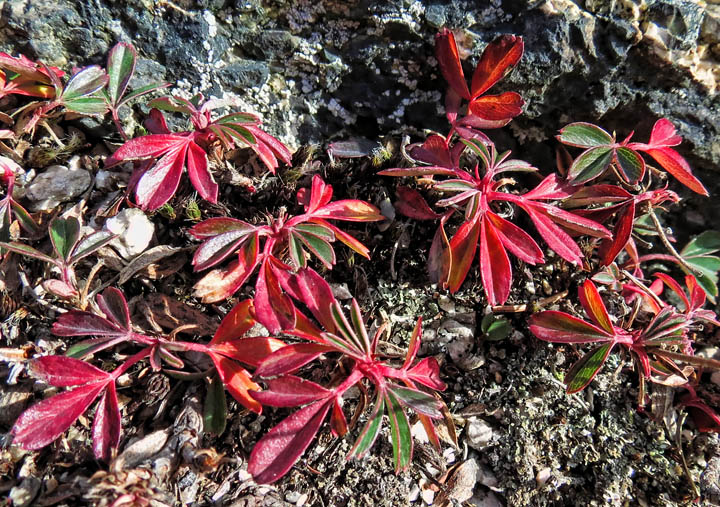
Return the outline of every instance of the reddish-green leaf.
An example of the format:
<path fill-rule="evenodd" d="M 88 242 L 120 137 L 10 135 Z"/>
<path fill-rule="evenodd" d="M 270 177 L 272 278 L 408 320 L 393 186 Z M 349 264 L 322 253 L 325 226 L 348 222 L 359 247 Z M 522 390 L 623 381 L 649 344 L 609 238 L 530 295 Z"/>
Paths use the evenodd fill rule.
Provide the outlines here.
<path fill-rule="evenodd" d="M 79 239 L 80 227 L 79 221 L 74 217 L 69 217 L 66 219 L 58 217 L 53 220 L 50 225 L 49 232 L 52 243 L 55 250 L 60 257 L 65 260 L 69 259 L 72 252 Z"/>
<path fill-rule="evenodd" d="M 567 392 L 570 394 L 577 392 L 585 388 L 597 374 L 606 360 L 615 343 L 607 343 L 596 348 L 589 352 L 573 365 L 565 376 L 565 383 L 567 387 Z"/>
<path fill-rule="evenodd" d="M 627 183 L 635 184 L 644 176 L 646 165 L 642 157 L 634 150 L 627 147 L 618 147 L 615 151 L 615 159 L 616 165 Z"/>
<path fill-rule="evenodd" d="M 227 418 L 227 404 L 224 387 L 222 382 L 218 376 L 213 375 L 208 380 L 206 393 L 203 410 L 203 430 L 214 435 L 221 435 L 225 430 Z"/>
<path fill-rule="evenodd" d="M 613 137 L 603 129 L 593 124 L 581 122 L 572 123 L 562 128 L 557 138 L 561 143 L 572 146 L 587 148 L 610 145 L 614 143 Z"/>
<path fill-rule="evenodd" d="M 366 423 L 361 431 L 359 436 L 348 455 L 348 459 L 355 457 L 362 458 L 373 445 L 379 434 L 383 417 L 385 410 L 385 403 L 382 393 L 378 392 L 374 408 Z"/>
<path fill-rule="evenodd" d="M 134 48 L 131 44 L 121 42 L 115 45 L 111 50 L 108 56 L 107 68 L 108 78 L 107 90 L 110 100 L 113 105 L 117 105 L 127 89 L 128 84 L 134 72 L 136 59 L 136 52 Z"/>
<path fill-rule="evenodd" d="M 435 397 L 418 390 L 400 386 L 389 384 L 388 391 L 395 395 L 400 402 L 420 414 L 433 418 L 442 418 L 442 411 L 441 413 L 442 402 Z"/>
<path fill-rule="evenodd" d="M 393 457 L 396 472 L 405 471 L 410 464 L 412 458 L 413 442 L 409 423 L 401 405 L 396 395 L 390 391 L 385 391 L 384 395 L 390 424 L 390 431 L 393 448 Z"/>
<path fill-rule="evenodd" d="M 568 177 L 573 184 L 580 184 L 585 183 L 598 177 L 609 167 L 613 159 L 614 150 L 609 147 L 600 146 L 588 149 L 576 158 L 569 170 Z"/>
<path fill-rule="evenodd" d="M 542 340 L 561 343 L 586 343 L 610 341 L 614 338 L 612 334 L 595 325 L 563 312 L 549 310 L 530 316 L 530 330 L 536 337 Z"/>
<path fill-rule="evenodd" d="M 522 109 L 524 102 L 520 95 L 514 92 L 506 92 L 499 95 L 489 95 L 478 97 L 472 100 L 469 105 L 469 111 L 474 115 L 485 120 L 496 121 L 505 120 L 516 116 L 522 113 Z"/>

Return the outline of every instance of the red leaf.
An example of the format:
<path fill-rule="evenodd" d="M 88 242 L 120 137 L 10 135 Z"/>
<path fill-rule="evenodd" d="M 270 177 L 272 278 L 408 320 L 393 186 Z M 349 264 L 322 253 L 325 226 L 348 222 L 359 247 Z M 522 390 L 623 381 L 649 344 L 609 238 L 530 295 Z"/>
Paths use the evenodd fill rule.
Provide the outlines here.
<path fill-rule="evenodd" d="M 130 330 L 130 320 L 129 311 L 125 297 L 121 291 L 113 287 L 107 287 L 102 294 L 97 294 L 96 301 L 99 308 L 111 322 L 124 329 Z"/>
<path fill-rule="evenodd" d="M 619 254 L 625 247 L 630 239 L 634 224 L 635 214 L 635 202 L 632 200 L 619 211 L 617 218 L 617 222 L 613 231 L 613 240 L 604 240 L 601 246 L 599 253 L 602 265 L 606 266 L 612 263 Z"/>
<path fill-rule="evenodd" d="M 312 215 L 313 217 L 320 218 L 349 221 L 368 222 L 385 220 L 385 218 L 376 207 L 362 200 L 349 199 L 332 202 L 316 210 Z"/>
<path fill-rule="evenodd" d="M 318 401 L 299 410 L 285 419 L 276 426 L 255 445 L 251 454 L 248 465 L 248 472 L 252 474 L 257 483 L 272 483 L 283 476 L 301 456 L 313 440 L 332 405 L 333 399 L 323 401 Z"/>
<path fill-rule="evenodd" d="M 292 329 L 295 324 L 295 308 L 289 297 L 283 293 L 275 270 L 282 270 L 283 264 L 269 256 L 262 264 L 256 281 L 254 302 L 256 310 L 256 318 L 261 323 L 274 335 L 284 329 Z"/>
<path fill-rule="evenodd" d="M 276 157 L 281 159 L 284 162 L 289 165 L 291 164 L 291 153 L 285 145 L 275 138 L 254 125 L 243 124 L 243 127 L 249 131 L 255 138 L 257 145 L 250 145 L 273 174 L 278 166 Z"/>
<path fill-rule="evenodd" d="M 260 389 L 260 386 L 253 382 L 247 370 L 236 362 L 223 356 L 218 354 L 210 353 L 210 356 L 214 363 L 219 376 L 228 391 L 233 397 L 237 401 L 245 407 L 258 414 L 262 412 L 262 405 L 250 395 L 249 391 L 256 391 Z"/>
<path fill-rule="evenodd" d="M 286 345 L 283 341 L 270 337 L 245 337 L 222 342 L 211 345 L 213 351 L 251 366 L 257 366 L 269 356 Z"/>
<path fill-rule="evenodd" d="M 262 361 L 254 373 L 259 377 L 270 377 L 293 372 L 314 360 L 323 353 L 335 351 L 336 349 L 328 345 L 316 343 L 300 343 L 285 346 L 276 351 Z"/>
<path fill-rule="evenodd" d="M 508 74 L 512 67 L 517 64 L 522 56 L 524 47 L 522 38 L 512 35 L 502 35 L 489 44 L 484 51 L 473 75 L 471 87 L 472 93 L 472 98 L 476 98 L 490 88 L 507 74 Z"/>
<path fill-rule="evenodd" d="M 172 134 L 153 134 L 132 139 L 123 144 L 114 154 L 105 161 L 105 167 L 110 167 L 127 160 L 135 160 L 149 158 L 156 158 L 167 152 L 187 144 L 188 140 L 187 136 Z"/>
<path fill-rule="evenodd" d="M 99 369 L 84 361 L 65 356 L 43 356 L 30 361 L 30 368 L 34 375 L 44 382 L 56 387 L 67 387 L 74 386 L 102 381 L 107 381 L 112 378 L 111 374 Z"/>
<path fill-rule="evenodd" d="M 454 36 L 450 30 L 444 28 L 435 36 L 436 50 L 436 56 L 442 73 L 448 83 L 454 92 L 466 99 L 470 100 L 470 93 L 463 72 Z"/>
<path fill-rule="evenodd" d="M 328 204 L 331 200 L 333 192 L 332 185 L 326 184 L 320 176 L 316 174 L 313 177 L 311 190 L 309 196 L 306 188 L 300 189 L 297 194 L 298 203 L 304 206 L 306 213 L 312 213 L 320 207 Z"/>
<path fill-rule="evenodd" d="M 313 315 L 323 326 L 326 331 L 331 332 L 335 332 L 335 325 L 330 308 L 335 299 L 330 286 L 317 272 L 310 268 L 303 268 L 293 275 L 284 279 L 281 278 L 283 287 L 292 297 L 301 302 L 308 308 Z"/>
<path fill-rule="evenodd" d="M 500 95 L 491 95 L 474 98 L 469 106 L 469 111 L 474 115 L 480 118 L 493 121 L 503 121 L 514 117 L 522 113 L 522 109 L 524 102 L 520 95 L 514 92 L 506 92 Z"/>
<path fill-rule="evenodd" d="M 81 386 L 70 391 L 66 391 L 37 403 L 21 414 L 10 432 L 14 435 L 14 442 L 29 450 L 37 450 L 47 445 L 56 439 L 70 427 L 75 420 L 83 413 L 106 386 L 106 384 L 98 382 Z"/>
<path fill-rule="evenodd" d="M 208 162 L 207 155 L 203 149 L 194 142 L 190 142 L 188 146 L 187 155 L 187 169 L 190 180 L 193 186 L 198 192 L 201 197 L 213 204 L 217 202 L 218 186 L 215 182 L 208 168 Z"/>
<path fill-rule="evenodd" d="M 330 422 L 331 432 L 334 437 L 342 437 L 348 432 L 348 424 L 338 397 L 334 399 Z"/>
<path fill-rule="evenodd" d="M 674 125 L 668 120 L 664 118 L 660 118 L 654 125 L 650 137 L 649 145 L 656 147 L 666 147 L 679 145 L 682 141 L 681 136 L 677 135 Z"/>
<path fill-rule="evenodd" d="M 263 391 L 257 391 L 252 393 L 253 397 L 264 405 L 276 407 L 293 407 L 302 405 L 332 396 L 332 391 L 328 390 L 316 383 L 291 375 L 284 375 L 280 378 L 267 380 L 268 388 Z"/>
<path fill-rule="evenodd" d="M 238 220 L 232 222 L 218 223 L 213 224 L 216 228 L 225 227 L 226 231 L 210 237 L 196 250 L 192 262 L 195 271 L 203 270 L 218 264 L 235 251 L 243 244 L 238 251 L 240 257 L 247 259 L 249 264 L 254 264 L 253 258 L 257 256 L 258 244 L 258 233 L 255 227 Z M 194 231 L 191 229 L 190 233 L 195 235 Z M 205 222 L 208 222 L 215 219 L 210 219 Z M 209 229 L 213 225 L 206 227 Z"/>
<path fill-rule="evenodd" d="M 668 275 L 660 272 L 653 275 L 666 284 L 682 301 L 685 307 L 680 309 L 686 312 L 692 308 L 690 302 L 687 297 L 684 291 L 677 281 Z"/>
<path fill-rule="evenodd" d="M 401 369 L 407 369 L 411 365 L 415 358 L 420 347 L 422 334 L 422 317 L 419 317 L 414 328 L 407 351 L 404 363 Z"/>
<path fill-rule="evenodd" d="M 567 261 L 576 265 L 581 263 L 582 257 L 582 253 L 578 246 L 567 233 L 554 224 L 552 220 L 535 208 L 539 203 L 526 204 L 522 207 L 529 215 L 540 235 L 550 248 Z"/>
<path fill-rule="evenodd" d="M 334 225 L 322 219 L 312 219 L 311 221 L 325 226 L 331 229 L 335 235 L 335 239 L 340 241 L 347 246 L 356 252 L 368 259 L 370 258 L 369 249 L 361 242 L 351 235 L 343 231 Z"/>
<path fill-rule="evenodd" d="M 408 377 L 412 380 L 435 390 L 444 391 L 447 386 L 440 378 L 440 373 L 439 366 L 436 359 L 432 357 L 427 357 L 408 370 Z"/>
<path fill-rule="evenodd" d="M 139 180 L 135 189 L 135 193 L 138 205 L 144 210 L 155 210 L 167 202 L 176 192 L 184 166 L 189 139 L 184 137 L 184 142 L 175 145 L 150 169 L 143 174 Z"/>
<path fill-rule="evenodd" d="M 53 334 L 60 336 L 96 336 L 119 337 L 124 336 L 128 334 L 128 330 L 123 329 L 110 321 L 97 315 L 83 311 L 72 310 L 60 315 L 53 325 L 52 330 Z"/>
<path fill-rule="evenodd" d="M 151 108 L 148 118 L 144 122 L 145 128 L 153 134 L 171 134 L 166 122 L 165 118 L 161 111 L 156 108 Z"/>
<path fill-rule="evenodd" d="M 708 191 L 700 181 L 692 174 L 692 170 L 687 162 L 678 152 L 671 148 L 667 147 L 665 148 L 654 148 L 644 150 L 662 166 L 667 171 L 671 174 L 684 185 L 697 193 L 705 196 L 709 195 Z"/>
<path fill-rule="evenodd" d="M 421 145 L 413 145 L 413 147 L 408 149 L 409 154 L 414 160 L 435 166 L 444 167 L 450 169 L 457 168 L 457 157 L 453 157 L 450 152 L 446 138 L 437 134 L 430 134 L 427 138 Z M 455 146 L 462 146 L 464 149 L 465 144 L 459 143 Z"/>
<path fill-rule="evenodd" d="M 596 287 L 591 280 L 587 279 L 578 291 L 580 301 L 586 313 L 593 323 L 601 327 L 608 333 L 613 334 L 614 328 L 607 311 L 604 303 Z"/>
<path fill-rule="evenodd" d="M 112 450 L 117 448 L 119 444 L 121 428 L 121 417 L 119 409 L 117 396 L 114 382 L 110 382 L 107 387 L 101 398 L 97 408 L 93 425 L 93 449 L 95 457 L 99 460 L 109 462 L 112 457 Z"/>
<path fill-rule="evenodd" d="M 503 245 L 507 249 L 524 262 L 531 264 L 544 263 L 544 256 L 542 251 L 534 240 L 527 233 L 517 226 L 493 213 L 489 211 L 484 214 L 491 223 Z"/>
<path fill-rule="evenodd" d="M 253 303 L 252 299 L 247 299 L 237 304 L 233 308 L 223 319 L 209 344 L 218 344 L 243 337 L 247 331 L 251 329 L 256 323 L 253 314 Z"/>
<path fill-rule="evenodd" d="M 503 304 L 509 296 L 512 279 L 512 272 L 509 259 L 497 233 L 491 222 L 485 216 L 481 221 L 480 246 L 479 260 L 484 289 L 490 305 Z"/>
<path fill-rule="evenodd" d="M 394 204 L 398 212 L 407 217 L 419 220 L 432 220 L 440 218 L 441 214 L 434 212 L 419 192 L 406 186 L 399 186 L 396 191 L 399 200 Z"/>
<path fill-rule="evenodd" d="M 466 277 L 471 265 L 475 253 L 480 232 L 480 220 L 473 220 L 472 222 L 464 222 L 450 241 L 451 263 L 448 278 L 448 287 L 451 293 L 455 292 L 459 289 Z"/>
<path fill-rule="evenodd" d="M 207 219 L 195 225 L 188 230 L 189 234 L 198 240 L 207 239 L 223 234 L 236 231 L 244 231 L 257 229 L 256 227 L 246 222 L 236 219 L 228 217 L 217 217 Z"/>
<path fill-rule="evenodd" d="M 194 295 L 201 298 L 204 303 L 216 302 L 227 298 L 233 295 L 245 282 L 255 269 L 257 265 L 257 243 L 254 239 L 250 241 L 239 251 L 238 260 L 231 263 L 225 268 L 212 270 L 194 285 Z"/>
<path fill-rule="evenodd" d="M 612 341 L 613 335 L 599 327 L 566 313 L 557 311 L 543 311 L 530 317 L 530 330 L 539 339 L 552 342 L 563 343 L 588 343 Z"/>

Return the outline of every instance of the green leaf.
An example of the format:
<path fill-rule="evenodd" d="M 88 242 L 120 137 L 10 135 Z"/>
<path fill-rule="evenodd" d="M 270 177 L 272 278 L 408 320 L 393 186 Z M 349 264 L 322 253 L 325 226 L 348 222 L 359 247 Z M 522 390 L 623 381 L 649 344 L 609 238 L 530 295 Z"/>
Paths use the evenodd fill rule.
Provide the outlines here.
<path fill-rule="evenodd" d="M 366 327 L 363 321 L 361 312 L 356 300 L 353 297 L 351 307 L 351 320 L 356 335 L 362 338 L 363 349 L 367 355 L 371 355 L 371 344 L 368 336 Z"/>
<path fill-rule="evenodd" d="M 381 393 L 378 392 L 374 409 L 368 420 L 362 430 L 352 449 L 350 451 L 348 455 L 349 458 L 353 457 L 362 458 L 373 445 L 379 433 L 384 412 L 384 399 Z"/>
<path fill-rule="evenodd" d="M 327 227 L 323 225 L 312 223 L 303 223 L 295 226 L 294 227 L 295 230 L 314 235 L 320 237 L 325 240 L 331 242 L 335 240 L 335 235 L 333 231 Z"/>
<path fill-rule="evenodd" d="M 395 466 L 395 471 L 399 472 L 407 469 L 411 461 L 413 444 L 410 428 L 406 415 L 396 395 L 389 391 L 385 392 L 385 402 L 387 407 L 391 430 L 391 439 L 393 447 L 393 455 Z"/>
<path fill-rule="evenodd" d="M 105 99 L 101 97 L 94 96 L 92 97 L 83 97 L 65 101 L 64 104 L 65 108 L 73 112 L 91 115 L 103 115 L 108 109 Z"/>
<path fill-rule="evenodd" d="M 395 385 L 388 385 L 388 390 L 392 392 L 399 400 L 403 404 L 419 413 L 432 418 L 442 418 L 442 403 L 435 397 L 418 390 Z"/>
<path fill-rule="evenodd" d="M 680 252 L 682 257 L 686 258 L 696 256 L 705 256 L 720 251 L 720 232 L 716 231 L 705 231 L 690 241 Z"/>
<path fill-rule="evenodd" d="M 336 260 L 334 251 L 332 247 L 328 242 L 321 238 L 312 234 L 295 231 L 297 236 L 311 252 L 321 260 L 328 268 L 332 268 Z"/>
<path fill-rule="evenodd" d="M 46 255 L 39 251 L 27 245 L 21 243 L 15 242 L 8 243 L 0 243 L 0 247 L 4 248 L 10 251 L 46 262 L 53 264 L 56 263 L 55 259 Z"/>
<path fill-rule="evenodd" d="M 304 268 L 307 264 L 305 253 L 302 247 L 302 243 L 297 234 L 293 233 L 289 233 L 288 238 L 289 253 L 293 264 L 299 268 Z"/>
<path fill-rule="evenodd" d="M 486 167 L 490 165 L 491 157 L 487 147 L 482 141 L 475 139 L 468 140 L 464 139 L 460 140 L 467 146 L 477 155 L 481 157 L 484 161 Z"/>
<path fill-rule="evenodd" d="M 50 237 L 56 252 L 62 259 L 67 261 L 79 239 L 80 227 L 79 221 L 74 217 L 68 217 L 67 219 L 61 218 L 55 218 L 50 225 Z"/>
<path fill-rule="evenodd" d="M 643 177 L 645 170 L 645 163 L 642 157 L 635 151 L 626 147 L 618 147 L 615 151 L 615 155 L 618 168 L 626 181 L 631 184 L 635 184 L 637 182 Z"/>
<path fill-rule="evenodd" d="M 16 218 L 22 227 L 32 236 L 36 235 L 40 229 L 27 211 L 19 204 L 13 200 L 9 202 L 11 206 Z"/>
<path fill-rule="evenodd" d="M 165 88 L 172 85 L 169 83 L 153 83 L 143 86 L 132 91 L 126 95 L 122 99 L 116 106 L 119 107 L 126 104 L 135 99 L 153 92 L 157 90 Z"/>
<path fill-rule="evenodd" d="M 699 256 L 686 259 L 686 262 L 698 272 L 695 274 L 698 284 L 702 287 L 710 301 L 714 304 L 715 299 L 718 295 L 718 272 L 720 269 L 720 258 L 713 256 Z"/>
<path fill-rule="evenodd" d="M 109 243 L 114 239 L 116 235 L 107 231 L 98 231 L 82 239 L 73 251 L 72 259 L 69 261 L 72 263 L 79 261 L 81 259 L 90 255 Z"/>
<path fill-rule="evenodd" d="M 72 100 L 91 95 L 103 88 L 108 81 L 108 76 L 102 68 L 96 65 L 93 65 L 82 69 L 72 76 L 66 85 L 61 98 L 62 102 L 67 106 L 67 102 Z"/>
<path fill-rule="evenodd" d="M 185 113 L 183 114 L 192 115 L 192 109 L 187 105 L 174 99 L 173 97 L 166 97 L 168 96 L 154 99 L 147 104 L 149 108 L 155 108 L 163 111 Z"/>
<path fill-rule="evenodd" d="M 345 341 L 346 345 L 362 354 L 364 349 L 362 344 L 360 338 L 355 335 L 343 313 L 339 304 L 337 301 L 333 301 L 330 306 L 331 314 L 337 330 L 341 334 Z"/>
<path fill-rule="evenodd" d="M 112 48 L 108 57 L 107 71 L 108 73 L 108 81 L 107 90 L 112 104 L 117 105 L 125 92 L 129 82 L 134 72 L 136 60 L 136 52 L 132 45 L 127 43 L 118 43 Z"/>
<path fill-rule="evenodd" d="M 512 331 L 512 326 L 508 320 L 503 317 L 497 317 L 492 314 L 488 314 L 481 320 L 481 329 L 484 334 L 487 341 L 499 341 L 508 337 Z"/>
<path fill-rule="evenodd" d="M 581 122 L 577 122 L 568 125 L 561 129 L 560 133 L 557 137 L 561 143 L 573 146 L 587 148 L 601 146 L 606 146 L 614 143 L 613 137 L 603 129 L 593 124 Z"/>
<path fill-rule="evenodd" d="M 239 140 L 245 144 L 252 146 L 258 144 L 254 136 L 251 132 L 244 128 L 238 125 L 234 124 L 223 124 L 220 128 L 228 135 L 233 137 Z"/>
<path fill-rule="evenodd" d="M 565 381 L 567 388 L 567 393 L 571 394 L 581 390 L 589 384 L 603 365 L 614 345 L 614 341 L 600 346 L 588 353 L 575 363 L 565 377 Z"/>
<path fill-rule="evenodd" d="M 473 183 L 462 180 L 448 180 L 435 184 L 435 188 L 442 191 L 448 191 L 461 192 L 474 189 L 476 188 Z"/>
<path fill-rule="evenodd" d="M 209 380 L 207 387 L 207 392 L 204 405 L 203 426 L 204 431 L 208 432 L 215 435 L 220 435 L 225 431 L 227 416 L 227 407 L 224 387 L 217 375 L 213 375 Z"/>
<path fill-rule="evenodd" d="M 570 182 L 577 184 L 584 183 L 596 178 L 602 174 L 609 166 L 613 158 L 613 149 L 606 147 L 595 147 L 587 150 L 577 157 L 570 168 L 568 174 Z"/>
<path fill-rule="evenodd" d="M 703 288 L 709 300 L 714 304 L 718 294 L 718 277 L 717 273 L 720 269 L 720 258 L 711 254 L 717 253 L 720 249 L 720 232 L 716 231 L 705 231 L 690 241 L 682 250 L 680 254 L 697 272 L 695 275 L 699 285 Z"/>
<path fill-rule="evenodd" d="M 234 123 L 251 123 L 255 124 L 260 122 L 259 118 L 255 115 L 250 113 L 242 112 L 236 112 L 220 117 L 214 122 L 219 124 Z"/>
<path fill-rule="evenodd" d="M 111 346 L 115 343 L 115 339 L 101 338 L 93 338 L 88 340 L 84 340 L 69 347 L 65 353 L 66 356 L 78 359 L 83 359 L 97 352 L 105 349 Z"/>

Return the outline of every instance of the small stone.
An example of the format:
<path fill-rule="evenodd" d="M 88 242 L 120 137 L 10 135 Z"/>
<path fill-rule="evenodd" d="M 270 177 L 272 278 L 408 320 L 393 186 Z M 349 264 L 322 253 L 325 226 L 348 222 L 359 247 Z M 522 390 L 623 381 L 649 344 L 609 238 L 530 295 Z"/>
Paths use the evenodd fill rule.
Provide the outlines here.
<path fill-rule="evenodd" d="M 491 443 L 493 436 L 493 429 L 488 423 L 481 419 L 476 417 L 472 417 L 468 419 L 466 427 L 466 436 L 469 446 L 479 451 L 486 449 Z"/>
<path fill-rule="evenodd" d="M 295 504 L 300 497 L 302 495 L 298 492 L 294 491 L 290 491 L 285 494 L 285 500 L 290 503 Z"/>
<path fill-rule="evenodd" d="M 300 497 L 296 500 L 295 504 L 297 507 L 301 507 L 305 505 L 306 504 L 308 499 L 308 495 L 304 493 L 305 494 L 300 495 Z"/>
<path fill-rule="evenodd" d="M 552 476 L 551 468 L 546 467 L 537 472 L 536 477 L 536 484 L 540 487 L 544 486 Z"/>
<path fill-rule="evenodd" d="M 21 484 L 12 488 L 8 497 L 12 506 L 16 506 L 23 507 L 31 504 L 39 491 L 41 484 L 39 479 L 33 477 L 29 477 L 24 479 Z"/>
<path fill-rule="evenodd" d="M 114 247 L 123 258 L 128 259 L 133 258 L 147 249 L 154 234 L 155 226 L 140 209 L 134 208 L 124 210 L 107 220 L 104 227 L 105 229 L 119 235 L 109 245 Z"/>
<path fill-rule="evenodd" d="M 493 471 L 488 466 L 483 464 L 479 466 L 479 469 L 477 475 L 477 482 L 489 488 L 498 488 L 499 482 Z"/>
<path fill-rule="evenodd" d="M 503 503 L 499 499 L 492 491 L 482 491 L 475 494 L 468 502 L 468 504 L 474 507 L 502 507 Z"/>
<path fill-rule="evenodd" d="M 713 384 L 720 386 L 720 371 L 715 371 L 711 374 L 711 378 L 710 379 Z"/>
<path fill-rule="evenodd" d="M 339 300 L 348 300 L 353 297 L 346 283 L 333 283 L 330 284 L 332 292 L 335 298 Z"/>
<path fill-rule="evenodd" d="M 41 211 L 53 209 L 61 203 L 69 201 L 83 193 L 89 186 L 91 182 L 91 175 L 87 170 L 77 167 L 72 169 L 62 165 L 53 165 L 37 176 L 27 187 L 25 195 L 32 203 L 30 207 L 31 211 Z"/>
<path fill-rule="evenodd" d="M 413 503 L 417 501 L 419 499 L 420 495 L 420 487 L 416 484 L 414 484 L 410 490 L 408 497 L 408 503 Z"/>
<path fill-rule="evenodd" d="M 442 295 L 438 300 L 438 305 L 441 309 L 447 313 L 452 314 L 455 312 L 455 304 L 453 300 L 446 295 Z"/>
<path fill-rule="evenodd" d="M 433 505 L 433 501 L 435 496 L 435 491 L 434 491 L 430 489 L 424 489 L 421 494 L 423 501 L 428 505 Z"/>

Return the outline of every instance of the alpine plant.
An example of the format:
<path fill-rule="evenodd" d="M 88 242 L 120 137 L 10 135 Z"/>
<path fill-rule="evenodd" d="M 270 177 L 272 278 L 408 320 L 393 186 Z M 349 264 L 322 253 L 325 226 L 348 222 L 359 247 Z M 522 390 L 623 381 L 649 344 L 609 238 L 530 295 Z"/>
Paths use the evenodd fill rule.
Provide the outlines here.
<path fill-rule="evenodd" d="M 223 104 L 212 100 L 205 102 L 202 95 L 198 94 L 189 100 L 179 97 L 162 97 L 148 103 L 153 108 L 145 125 L 152 134 L 132 139 L 123 144 L 105 163 L 105 167 L 112 167 L 126 161 L 141 161 L 133 179 L 136 202 L 143 210 L 156 210 L 168 201 L 177 191 L 182 173 L 186 170 L 193 186 L 202 198 L 212 203 L 217 203 L 218 187 L 209 168 L 208 153 L 245 147 L 252 149 L 273 174 L 281 162 L 291 164 L 291 153 L 286 146 L 260 128 L 261 121 L 255 114 L 240 112 L 232 113 L 213 119 L 211 111 Z M 189 115 L 192 129 L 176 133 L 170 131 L 161 110 Z"/>
<path fill-rule="evenodd" d="M 297 195 L 297 202 L 304 207 L 304 214 L 289 217 L 283 210 L 266 225 L 254 225 L 244 221 L 228 217 L 209 218 L 188 230 L 191 236 L 203 242 L 196 251 L 192 261 L 195 271 L 205 270 L 218 264 L 235 253 L 238 257 L 227 266 L 210 271 L 195 286 L 195 295 L 207 303 L 221 301 L 231 296 L 243 285 L 256 269 L 258 270 L 254 298 L 259 320 L 272 333 L 295 327 L 295 310 L 292 301 L 282 290 L 289 275 L 306 266 L 309 255 L 317 257 L 328 270 L 335 264 L 336 258 L 332 243 L 338 240 L 365 258 L 369 258 L 369 249 L 355 238 L 334 225 L 331 221 L 370 222 L 384 220 L 379 210 L 365 201 L 350 199 L 331 202 L 334 189 L 315 174 L 310 191 L 302 188 Z"/>
<path fill-rule="evenodd" d="M 413 443 L 409 422 L 405 412 L 406 407 L 417 413 L 432 443 L 440 450 L 439 439 L 432 420 L 443 418 L 444 403 L 428 391 L 442 391 L 447 386 L 440 380 L 438 363 L 432 356 L 416 362 L 422 331 L 422 321 L 418 318 L 403 364 L 394 365 L 382 360 L 377 350 L 378 342 L 384 331 L 383 325 L 370 337 L 357 302 L 353 299 L 347 316 L 340 304 L 333 297 L 329 285 L 312 270 L 304 268 L 291 277 L 292 296 L 308 306 L 320 327 L 298 311 L 296 328 L 287 332 L 305 341 L 284 346 L 265 358 L 256 369 L 256 377 L 266 380 L 266 390 L 251 391 L 250 395 L 264 405 L 278 407 L 302 407 L 275 426 L 254 446 L 247 468 L 258 483 L 271 483 L 285 475 L 308 447 L 329 414 L 331 433 L 337 437 L 345 435 L 349 428 L 343 408 L 343 397 L 350 388 L 361 383 L 372 385 L 375 391 L 374 405 L 348 456 L 360 458 L 368 452 L 379 435 L 385 414 L 389 422 L 396 471 L 405 470 L 412 461 Z M 336 386 L 326 387 L 299 377 L 293 373 L 324 354 L 337 354 L 350 362 L 349 373 Z"/>
<path fill-rule="evenodd" d="M 545 263 L 543 251 L 528 233 L 502 216 L 502 206 L 514 205 L 526 212 L 540 235 L 551 249 L 564 259 L 575 265 L 581 264 L 584 255 L 569 233 L 609 238 L 610 234 L 606 228 L 596 222 L 555 206 L 550 202 L 571 196 L 574 188 L 562 183 L 555 174 L 547 176 L 533 189 L 523 194 L 508 193 L 504 188 L 516 182 L 504 174 L 511 172 L 534 172 L 538 170 L 526 162 L 509 158 L 510 152 L 498 154 L 494 146 L 475 139 L 469 141 L 464 139 L 453 145 L 443 136 L 434 135 L 412 153 L 439 165 L 387 169 L 378 174 L 392 176 L 422 176 L 436 190 L 451 195 L 436 202 L 436 206 L 444 209 L 442 213 L 435 212 L 417 191 L 406 187 L 399 187 L 397 207 L 402 214 L 417 219 L 440 219 L 440 225 L 434 237 L 428 256 L 428 267 L 431 280 L 454 293 L 460 288 L 468 273 L 477 250 L 482 281 L 488 302 L 492 305 L 501 305 L 509 298 L 512 282 L 512 267 L 507 251 L 530 265 Z M 460 157 L 467 146 L 478 157 L 484 169 L 482 174 L 477 163 L 472 172 L 460 167 Z M 447 220 L 458 210 L 462 211 L 465 220 L 449 240 L 444 227 Z M 443 176 L 447 179 L 437 181 L 436 176 Z"/>

